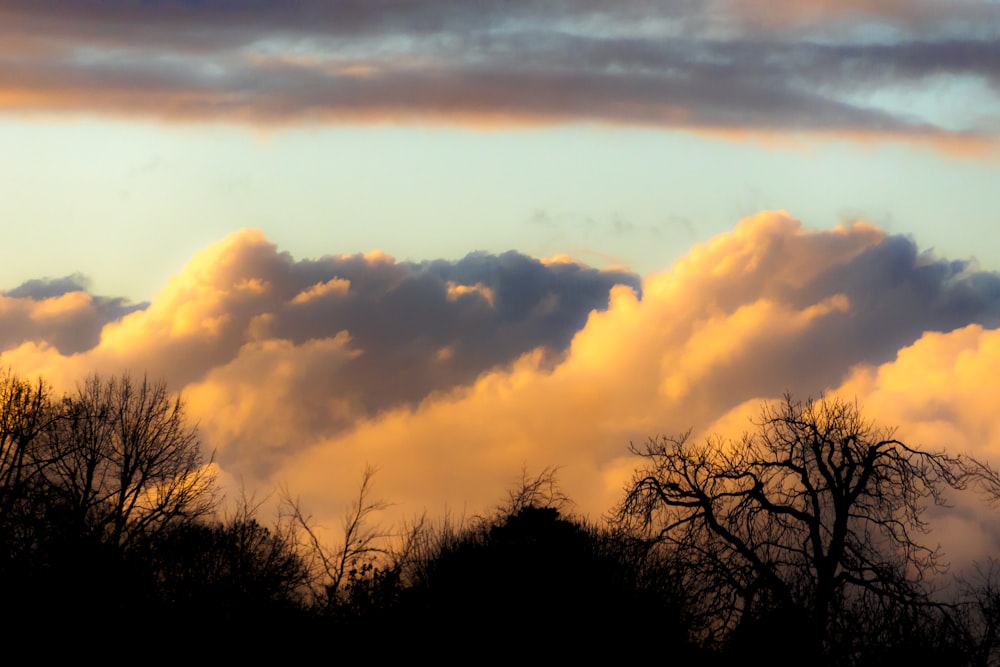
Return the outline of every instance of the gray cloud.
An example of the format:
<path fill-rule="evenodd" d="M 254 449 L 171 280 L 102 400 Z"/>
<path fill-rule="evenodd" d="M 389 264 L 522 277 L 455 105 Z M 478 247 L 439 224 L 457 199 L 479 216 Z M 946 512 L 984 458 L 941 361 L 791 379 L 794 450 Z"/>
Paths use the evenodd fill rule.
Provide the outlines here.
<path fill-rule="evenodd" d="M 797 308 L 804 308 L 837 295 L 845 295 L 850 302 L 850 310 L 832 319 L 827 326 L 813 334 L 802 353 L 828 359 L 831 374 L 856 363 L 878 364 L 891 360 L 898 350 L 912 343 L 927 331 L 947 332 L 971 324 L 992 328 L 1000 327 L 1000 273 L 980 270 L 974 260 L 952 260 L 939 258 L 929 251 L 921 252 L 913 239 L 903 235 L 887 235 L 881 242 L 866 248 L 848 261 L 835 264 L 801 284 L 776 281 L 756 286 L 756 296 L 775 299 Z M 745 291 L 733 290 L 719 296 L 721 306 L 727 310 L 736 308 L 751 296 Z M 835 375 L 823 375 L 822 384 L 830 384 L 836 381 Z M 790 368 L 798 370 L 816 363 L 803 361 L 807 366 L 791 363 Z"/>
<path fill-rule="evenodd" d="M 521 355 L 537 348 L 545 348 L 555 361 L 566 350 L 574 334 L 583 327 L 590 312 L 607 308 L 610 287 L 620 283 L 640 291 L 639 276 L 623 272 L 594 270 L 574 264 L 545 264 L 515 252 L 498 255 L 474 253 L 454 263 L 442 260 L 420 263 L 367 262 L 361 257 L 333 257 L 296 263 L 289 267 L 293 282 L 300 291 L 314 284 L 338 279 L 351 281 L 349 291 L 318 298 L 305 303 L 286 302 L 276 309 L 269 328 L 271 335 L 300 344 L 345 330 L 351 335 L 352 347 L 364 353 L 345 362 L 338 374 L 338 383 L 370 414 L 395 405 L 418 402 L 431 393 L 469 383 L 487 369 L 511 363 Z"/>
<path fill-rule="evenodd" d="M 25 298 L 36 300 L 58 297 L 71 292 L 82 291 L 87 291 L 89 287 L 89 282 L 86 277 L 79 273 L 75 273 L 59 278 L 47 278 L 27 280 L 13 289 L 3 292 L 4 296 L 21 299 Z"/>
<path fill-rule="evenodd" d="M 815 396 L 840 382 L 847 369 L 859 364 L 877 365 L 893 361 L 899 351 L 919 340 L 926 332 L 949 332 L 974 323 L 993 330 L 1000 325 L 1000 273 L 976 271 L 965 261 L 932 260 L 917 253 L 912 240 L 904 237 L 887 237 L 882 244 L 867 250 L 849 262 L 832 268 L 812 282 L 792 291 L 778 285 L 762 293 L 801 309 L 839 294 L 846 296 L 851 308 L 831 314 L 805 338 L 789 344 L 783 340 L 761 341 L 745 364 L 744 373 L 755 378 L 752 383 L 735 383 L 722 376 L 710 377 L 697 391 L 712 398 L 713 405 L 735 405 L 756 395 L 778 396 L 793 387 L 797 394 Z"/>
<path fill-rule="evenodd" d="M 28 342 L 49 344 L 65 355 L 81 352 L 96 346 L 105 325 L 146 307 L 146 303 L 132 304 L 126 299 L 89 294 L 89 281 L 79 273 L 59 278 L 46 278 L 29 280 L 10 290 L 0 293 L 0 351 Z"/>
<path fill-rule="evenodd" d="M 870 362 L 884 361 L 896 350 L 911 343 L 925 331 L 949 331 L 970 324 L 993 328 L 1000 326 L 1000 273 L 981 271 L 971 260 L 946 260 L 919 251 L 913 239 L 903 236 L 890 236 L 881 244 L 863 253 L 848 265 L 834 268 L 819 280 L 816 287 L 832 289 L 834 285 L 852 301 L 854 318 L 860 325 L 854 331 L 854 340 L 844 339 L 841 344 L 867 348 L 867 355 L 860 360 Z"/>
<path fill-rule="evenodd" d="M 402 119 L 461 123 L 477 121 L 547 123 L 588 121 L 702 129 L 796 130 L 978 139 L 996 130 L 975 125 L 948 129 L 938 120 L 858 104 L 858 94 L 901 86 L 924 86 L 937 75 L 981 80 L 1000 93 L 1000 7 L 967 2 L 951 8 L 949 27 L 966 17 L 977 30 L 958 33 L 941 22 L 913 20 L 895 4 L 854 2 L 849 13 L 821 5 L 816 25 L 829 27 L 828 17 L 835 15 L 861 31 L 873 17 L 900 19 L 891 41 L 863 39 L 841 30 L 834 37 L 819 29 L 763 30 L 739 2 L 566 2 L 542 3 L 351 1 L 303 2 L 156 2 L 4 3 L 0 17 L 0 59 L 0 89 L 19 93 L 21 107 L 164 116 L 178 119 L 271 122 Z"/>

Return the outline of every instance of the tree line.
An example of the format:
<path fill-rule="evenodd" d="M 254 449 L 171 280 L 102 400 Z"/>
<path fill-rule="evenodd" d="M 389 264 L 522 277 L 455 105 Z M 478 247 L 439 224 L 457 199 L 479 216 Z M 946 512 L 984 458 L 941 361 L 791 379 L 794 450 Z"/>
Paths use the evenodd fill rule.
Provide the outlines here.
<path fill-rule="evenodd" d="M 41 379 L 31 381 L 8 370 L 0 375 L 0 581 L 14 630 L 43 622 L 57 633 L 93 636 L 111 623 L 126 641 L 143 642 L 156 627 L 225 628 L 247 654 L 307 651 L 287 636 L 324 637 L 374 646 L 385 656 L 438 652 L 448 662 L 478 657 L 469 650 L 512 659 L 586 657 L 611 649 L 617 657 L 654 657 L 666 663 L 728 664 L 755 657 L 777 664 L 870 665 L 909 660 L 918 665 L 1000 665 L 1000 578 L 987 553 L 976 578 L 958 581 L 947 595 L 934 588 L 946 566 L 928 531 L 927 509 L 946 505 L 950 492 L 976 488 L 990 499 L 1000 498 L 1000 478 L 986 463 L 964 455 L 915 447 L 865 417 L 857 404 L 833 398 L 767 404 L 743 438 L 695 441 L 687 434 L 654 437 L 630 449 L 640 462 L 620 501 L 599 523 L 578 518 L 550 470 L 525 478 L 494 511 L 464 522 L 419 520 L 391 531 L 378 531 L 371 518 L 386 504 L 373 495 L 374 468 L 364 470 L 355 500 L 345 513 L 343 543 L 329 546 L 316 533 L 307 513 L 286 491 L 276 520 L 259 518 L 260 504 L 246 497 L 223 511 L 210 457 L 164 382 L 129 376 L 93 376 L 60 397 Z"/>

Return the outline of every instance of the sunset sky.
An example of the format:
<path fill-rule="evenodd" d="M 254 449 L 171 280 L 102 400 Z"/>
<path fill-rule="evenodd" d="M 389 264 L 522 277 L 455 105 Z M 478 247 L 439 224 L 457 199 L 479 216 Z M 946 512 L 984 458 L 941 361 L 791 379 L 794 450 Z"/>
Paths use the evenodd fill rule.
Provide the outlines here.
<path fill-rule="evenodd" d="M 860 401 L 867 414 L 917 444 L 977 454 L 1000 466 L 1000 242 L 1000 2 L 993 0 L 554 0 L 543 2 L 479 0 L 0 1 L 0 363 L 70 390 L 87 373 L 149 372 L 182 393 L 228 489 L 289 487 L 326 526 L 335 527 L 366 463 L 378 466 L 377 490 L 394 504 L 386 522 L 427 512 L 475 513 L 499 500 L 519 475 L 553 466 L 580 513 L 596 519 L 613 505 L 632 468 L 627 445 L 659 433 L 741 433 L 764 399 L 835 392 Z M 1000 519 L 978 506 L 937 526 L 947 552 L 972 559 L 1000 545 Z"/>

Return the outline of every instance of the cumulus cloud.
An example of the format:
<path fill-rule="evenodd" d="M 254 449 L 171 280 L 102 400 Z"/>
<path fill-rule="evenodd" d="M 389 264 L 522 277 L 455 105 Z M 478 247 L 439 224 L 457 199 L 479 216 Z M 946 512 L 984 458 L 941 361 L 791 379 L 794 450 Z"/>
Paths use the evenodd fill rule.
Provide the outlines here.
<path fill-rule="evenodd" d="M 548 371 L 530 354 L 511 369 L 484 374 L 474 385 L 424 402 L 416 409 L 397 410 L 363 422 L 346 435 L 322 440 L 305 454 L 290 461 L 278 474 L 297 481 L 318 505 L 329 487 L 348 488 L 362 459 L 382 464 L 382 481 L 409 509 L 428 503 L 483 507 L 515 478 L 523 463 L 535 469 L 561 464 L 563 479 L 583 510 L 595 517 L 612 505 L 632 467 L 626 444 L 659 433 L 709 429 L 730 411 L 788 391 L 814 396 L 839 384 L 850 368 L 892 361 L 898 347 L 910 345 L 937 327 L 946 331 L 960 321 L 995 321 L 997 277 L 918 253 L 913 242 L 860 224 L 828 232 L 805 232 L 798 222 L 783 214 L 762 214 L 692 252 L 669 271 L 646 279 L 641 300 L 629 288 L 615 287 L 608 311 L 594 313 L 574 339 L 565 361 Z"/>
<path fill-rule="evenodd" d="M 385 1 L 137 3 L 96 0 L 78 3 L 8 2 L 0 11 L 0 70 L 0 101 L 7 109 L 116 113 L 190 120 L 216 120 L 257 123 L 406 121 L 489 124 L 601 122 L 724 132 L 809 132 L 906 137 L 973 144 L 992 143 L 998 132 L 988 111 L 958 120 L 879 106 L 870 93 L 923 90 L 933 98 L 940 76 L 982 83 L 991 96 L 987 108 L 997 106 L 1000 9 L 994 2 L 893 2 L 858 0 L 848 3 L 759 3 L 754 0 L 506 3 L 441 1 L 402 3 Z M 969 109 L 982 109 L 982 100 L 970 100 Z"/>
<path fill-rule="evenodd" d="M 516 254 L 472 254 L 459 261 L 399 262 L 381 253 L 294 260 L 252 229 L 239 232 L 199 253 L 145 308 L 106 325 L 96 346 L 72 355 L 34 341 L 8 348 L 0 360 L 22 371 L 68 381 L 92 370 L 149 369 L 181 390 L 225 478 L 267 488 L 286 483 L 325 527 L 335 527 L 366 464 L 377 465 L 379 494 L 397 503 L 387 519 L 398 521 L 421 512 L 473 513 L 493 505 L 522 473 L 554 466 L 580 513 L 596 518 L 613 506 L 634 466 L 627 445 L 661 433 L 740 433 L 763 401 L 789 391 L 802 398 L 830 391 L 859 400 L 869 417 L 899 428 L 906 441 L 989 458 L 1000 456 L 1000 440 L 990 390 L 1000 369 L 1000 275 L 979 270 L 972 261 L 942 259 L 920 249 L 912 238 L 891 235 L 864 223 L 814 232 L 784 212 L 766 212 L 740 222 L 733 231 L 696 246 L 669 269 L 639 281 L 633 274 L 591 270 L 572 261 L 540 261 Z M 979 547 L 1000 539 L 1000 528 L 975 502 L 964 498 L 962 517 L 949 516 L 940 533 L 954 539 L 965 530 L 980 530 Z"/>
<path fill-rule="evenodd" d="M 62 278 L 29 280 L 14 288 L 0 293 L 0 350 L 31 342 L 44 344 L 63 354 L 71 354 L 91 348 L 97 343 L 103 326 L 144 308 L 146 304 L 131 304 L 125 299 L 90 295 L 86 279 L 82 275 L 74 274 Z"/>
<path fill-rule="evenodd" d="M 995 386 L 1000 369 L 1000 330 L 974 324 L 946 332 L 928 332 L 910 346 L 902 348 L 891 362 L 879 365 L 865 365 L 855 368 L 833 392 L 847 399 L 857 399 L 869 418 L 896 429 L 896 436 L 905 442 L 932 450 L 971 454 L 996 468 L 1000 465 L 1000 426 L 996 418 Z M 1000 517 L 995 502 L 985 503 L 982 490 L 972 489 L 967 492 L 953 492 L 948 496 L 949 507 L 929 508 L 931 543 L 940 545 L 952 566 L 950 574 L 968 573 L 971 564 L 993 556 L 1000 547 Z"/>
<path fill-rule="evenodd" d="M 662 432 L 711 431 L 735 422 L 746 428 L 745 414 L 756 414 L 760 401 L 790 390 L 804 397 L 838 386 L 851 368 L 874 368 L 873 364 L 891 364 L 897 351 L 883 344 L 883 335 L 904 347 L 937 335 L 924 332 L 962 320 L 991 320 L 996 314 L 996 277 L 919 254 L 911 240 L 887 236 L 865 224 L 828 232 L 807 232 L 789 216 L 768 213 L 742 223 L 736 230 L 694 250 L 668 272 L 646 279 L 642 299 L 625 287 L 614 288 L 609 310 L 593 314 L 575 338 L 565 361 L 549 371 L 529 354 L 512 369 L 487 373 L 472 386 L 424 402 L 416 409 L 397 410 L 363 422 L 344 436 L 323 439 L 303 455 L 288 460 L 275 477 L 295 480 L 308 502 L 321 507 L 333 488 L 349 489 L 363 460 L 381 464 L 380 481 L 409 512 L 430 505 L 436 510 L 486 507 L 516 478 L 523 464 L 534 470 L 562 464 L 561 477 L 582 511 L 596 517 L 614 503 L 634 463 L 627 455 L 627 444 Z M 903 300 L 908 318 L 881 311 L 897 291 L 935 295 L 927 301 Z M 867 277 L 870 300 L 846 278 L 857 272 Z M 896 258 L 880 275 L 865 269 L 888 257 Z M 965 289 L 982 295 L 982 300 L 966 298 Z M 874 417 L 893 420 L 876 408 Z M 739 421 L 725 415 L 741 410 Z M 858 390 L 862 402 L 872 392 Z M 953 307 L 964 314 L 953 321 Z"/>
<path fill-rule="evenodd" d="M 43 300 L 8 299 L 23 310 L 22 318 L 50 325 L 52 336 L 8 330 L 3 360 L 69 383 L 93 369 L 145 369 L 179 387 L 207 378 L 213 370 L 229 366 L 225 377 L 233 379 L 242 365 L 257 370 L 260 358 L 288 351 L 304 356 L 327 348 L 316 341 L 335 340 L 345 362 L 323 392 L 336 390 L 364 416 L 401 403 L 415 404 L 431 393 L 469 382 L 486 369 L 512 362 L 527 351 L 543 347 L 554 364 L 592 310 L 606 308 L 610 287 L 621 283 L 639 289 L 639 277 L 625 272 L 594 270 L 572 262 L 549 265 L 514 252 L 497 255 L 474 253 L 456 262 L 401 263 L 380 252 L 297 261 L 278 250 L 257 230 L 242 230 L 196 254 L 146 308 L 118 312 L 86 349 L 65 349 L 52 342 L 76 334 L 79 319 L 64 315 L 96 301 L 80 289 Z M 16 293 L 52 293 L 60 286 L 34 281 L 17 288 Z M 308 405 L 311 387 L 300 385 L 296 399 Z"/>
<path fill-rule="evenodd" d="M 826 387 L 824 394 L 857 403 L 864 417 L 882 427 L 894 429 L 893 436 L 911 446 L 931 451 L 970 455 L 997 468 L 1000 457 L 1000 426 L 996 419 L 995 396 L 996 378 L 1000 372 L 1000 329 L 971 324 L 948 331 L 927 331 L 911 344 L 901 348 L 885 363 L 861 363 L 850 368 L 841 380 Z M 931 547 L 939 547 L 949 568 L 937 585 L 945 587 L 953 584 L 952 576 L 971 575 L 974 564 L 993 556 L 1000 547 L 1000 514 L 987 493 L 992 490 L 974 486 L 962 491 L 949 490 L 946 494 L 947 507 L 926 504 L 929 535 L 919 538 Z M 720 435 L 722 441 L 739 438 L 760 416 L 763 401 L 781 401 L 777 394 L 762 394 L 738 405 L 698 428 L 691 436 L 698 440 Z M 801 393 L 796 398 L 805 399 L 808 395 Z"/>
<path fill-rule="evenodd" d="M 459 261 L 399 262 L 381 253 L 295 260 L 254 230 L 241 231 L 198 253 L 149 305 L 105 324 L 93 346 L 71 353 L 42 338 L 6 343 L 0 362 L 69 385 L 86 373 L 146 369 L 182 391 L 225 477 L 267 487 L 287 483 L 320 520 L 334 526 L 366 462 L 380 466 L 378 485 L 396 503 L 396 520 L 423 511 L 475 511 L 493 503 L 522 472 L 554 465 L 581 512 L 596 517 L 613 505 L 634 463 L 628 456 L 627 444 L 660 433 L 738 429 L 764 399 L 789 391 L 803 397 L 831 390 L 858 397 L 874 419 L 906 425 L 906 437 L 987 457 L 1000 447 L 989 404 L 999 369 L 1000 275 L 920 251 L 914 240 L 862 224 L 812 232 L 786 213 L 770 211 L 742 221 L 733 231 L 696 246 L 668 270 L 639 279 L 631 274 L 590 269 L 572 261 L 539 261 L 517 254 L 472 254 Z M 92 298 L 69 285 L 27 283 L 8 300 L 60 308 L 59 298 Z"/>

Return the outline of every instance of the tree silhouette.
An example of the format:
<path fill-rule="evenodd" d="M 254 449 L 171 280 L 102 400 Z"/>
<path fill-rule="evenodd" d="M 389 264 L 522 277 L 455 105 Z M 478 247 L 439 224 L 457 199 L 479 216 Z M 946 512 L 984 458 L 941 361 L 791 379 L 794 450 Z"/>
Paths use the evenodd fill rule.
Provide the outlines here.
<path fill-rule="evenodd" d="M 208 514 L 214 506 L 214 476 L 202 453 L 195 429 L 186 423 L 183 404 L 179 398 L 172 398 L 164 381 L 151 382 L 145 376 L 138 382 L 127 373 L 105 379 L 95 374 L 88 378 L 75 393 L 64 397 L 61 407 L 62 416 L 50 440 L 52 464 L 48 467 L 48 477 L 60 498 L 63 508 L 81 529 L 103 542 L 124 550 L 132 546 L 136 540 L 153 533 L 174 522 L 189 520 Z"/>
<path fill-rule="evenodd" d="M 601 638 L 616 659 L 669 656 L 679 664 L 696 659 L 676 599 L 663 595 L 667 587 L 645 587 L 640 568 L 628 558 L 614 535 L 566 514 L 569 502 L 554 482 L 554 471 L 548 469 L 535 479 L 525 476 L 520 487 L 511 492 L 507 504 L 459 529 L 441 528 L 405 571 L 406 584 L 395 619 L 396 632 L 413 633 L 415 639 L 448 629 L 463 645 L 478 647 L 493 658 L 569 661 L 593 656 L 592 638 Z"/>
<path fill-rule="evenodd" d="M 30 382 L 7 370 L 0 377 L 0 582 L 7 603 L 22 610 L 21 620 L 41 614 L 51 623 L 64 623 L 82 635 L 114 616 L 122 628 L 149 609 L 157 585 L 148 546 L 162 531 L 209 515 L 214 503 L 215 486 L 194 429 L 185 422 L 182 401 L 171 397 L 164 382 L 136 381 L 127 374 L 105 379 L 93 374 L 77 390 L 58 401 L 45 381 Z"/>
<path fill-rule="evenodd" d="M 35 594 L 34 573 L 45 571 L 44 558 L 40 558 L 39 551 L 49 532 L 45 519 L 47 505 L 43 473 L 50 460 L 46 437 L 59 415 L 52 403 L 50 387 L 41 379 L 33 383 L 8 370 L 0 374 L 0 588 L 9 602 L 28 599 Z"/>
<path fill-rule="evenodd" d="M 371 576 L 377 575 L 389 555 L 387 541 L 392 535 L 372 522 L 374 516 L 391 505 L 384 500 L 372 497 L 377 467 L 365 465 L 357 496 L 345 512 L 342 520 L 343 542 L 338 548 L 330 547 L 321 539 L 311 517 L 306 514 L 300 503 L 287 488 L 283 489 L 281 510 L 286 519 L 300 536 L 302 547 L 308 555 L 311 566 L 314 603 L 331 611 L 342 605 L 345 593 L 357 592 L 362 573 Z"/>
<path fill-rule="evenodd" d="M 222 521 L 195 522 L 179 524 L 162 532 L 143 556 L 149 560 L 155 576 L 156 604 L 172 618 L 180 611 L 189 620 L 273 629 L 274 623 L 293 617 L 293 613 L 304 608 L 304 594 L 309 581 L 308 569 L 289 533 L 282 532 L 281 527 L 271 528 L 262 525 L 251 514 Z"/>
<path fill-rule="evenodd" d="M 41 434 L 52 425 L 57 416 L 51 404 L 51 389 L 40 379 L 34 384 L 8 370 L 0 374 L 0 517 L 5 519 L 12 516 L 15 506 L 28 495 L 28 487 L 35 481 L 47 457 L 42 450 L 43 442 Z"/>
<path fill-rule="evenodd" d="M 943 504 L 946 489 L 962 489 L 975 480 L 997 482 L 990 468 L 971 459 L 912 447 L 895 438 L 893 429 L 880 428 L 863 418 L 857 405 L 833 398 L 798 403 L 787 396 L 778 406 L 765 405 L 754 431 L 735 441 L 713 438 L 701 443 L 691 442 L 689 436 L 655 438 L 632 451 L 644 459 L 616 513 L 619 522 L 665 548 L 685 563 L 690 585 L 699 591 L 706 615 L 714 620 L 716 634 L 736 640 L 748 636 L 760 638 L 767 628 L 779 628 L 783 640 L 794 638 L 799 660 L 827 653 L 843 615 L 862 600 L 913 609 L 929 603 L 924 580 L 941 569 L 940 553 L 918 539 L 927 529 L 923 512 L 929 503 Z M 771 642 L 772 653 L 781 644 Z"/>

